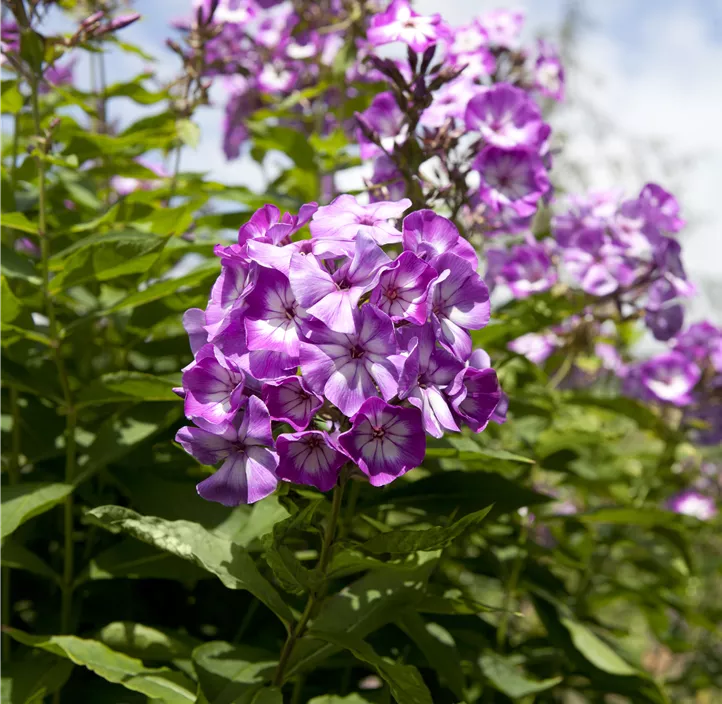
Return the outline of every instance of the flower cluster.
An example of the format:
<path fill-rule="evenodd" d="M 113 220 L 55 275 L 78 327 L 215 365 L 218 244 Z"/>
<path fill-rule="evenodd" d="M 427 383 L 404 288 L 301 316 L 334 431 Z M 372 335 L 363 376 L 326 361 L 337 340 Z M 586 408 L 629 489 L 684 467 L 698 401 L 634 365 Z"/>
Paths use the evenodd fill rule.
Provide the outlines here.
<path fill-rule="evenodd" d="M 213 36 L 202 45 L 204 76 L 222 79 L 227 97 L 223 129 L 223 149 L 228 160 L 239 157 L 241 148 L 250 135 L 246 123 L 250 115 L 263 106 L 265 99 L 281 100 L 294 92 L 318 85 L 324 71 L 329 71 L 344 41 L 342 31 L 329 31 L 329 25 L 337 21 L 345 11 L 341 2 L 317 3 L 295 6 L 275 0 L 196 0 L 194 14 L 197 22 L 209 25 Z M 321 95 L 305 100 L 304 105 L 295 107 L 299 116 L 317 106 L 320 120 L 324 119 Z M 192 25 L 183 20 L 175 26 L 188 31 Z M 328 93 L 324 93 L 325 103 L 331 99 Z"/>
<path fill-rule="evenodd" d="M 427 433 L 437 438 L 464 425 L 479 433 L 491 419 L 503 423 L 505 407 L 495 372 L 481 349 L 473 352 L 470 331 L 485 327 L 490 315 L 489 292 L 477 273 L 477 254 L 449 220 L 427 209 L 412 212 L 396 227 L 411 201 L 360 203 L 351 195 L 342 195 L 326 206 L 304 205 L 297 215 L 283 214 L 271 204 L 259 209 L 240 230 L 237 243 L 215 247 L 222 267 L 205 310 L 190 309 L 184 318 L 195 360 L 184 369 L 182 390 L 186 415 L 196 426 L 180 429 L 176 440 L 204 465 L 224 461 L 220 470 L 197 486 L 202 497 L 229 505 L 255 502 L 272 492 L 280 479 L 328 490 L 334 485 L 342 466 L 350 461 L 378 487 L 422 463 Z M 298 238 L 308 224 L 312 238 Z"/>
<path fill-rule="evenodd" d="M 552 194 L 547 171 L 550 167 L 549 126 L 544 122 L 536 97 L 563 98 L 563 69 L 550 44 L 540 42 L 537 53 L 518 47 L 523 14 L 501 10 L 479 16 L 469 24 L 455 28 L 446 25 L 438 15 L 424 17 L 414 12 L 405 0 L 394 0 L 385 12 L 373 17 L 363 50 L 368 54 L 375 79 L 390 83 L 390 89 L 378 95 L 367 110 L 357 115 L 362 159 L 376 157 L 371 184 L 383 193 L 385 188 L 398 188 L 409 151 L 420 150 L 421 157 L 435 161 L 441 180 L 428 179 L 420 184 L 426 199 L 448 195 L 449 182 L 462 197 L 473 202 L 469 210 L 470 220 L 482 222 L 483 232 L 527 228 L 540 203 Z M 409 62 L 376 59 L 373 53 L 377 46 L 393 42 L 404 42 L 409 50 Z M 463 205 L 442 198 L 454 213 Z M 419 65 L 417 54 L 424 52 Z"/>

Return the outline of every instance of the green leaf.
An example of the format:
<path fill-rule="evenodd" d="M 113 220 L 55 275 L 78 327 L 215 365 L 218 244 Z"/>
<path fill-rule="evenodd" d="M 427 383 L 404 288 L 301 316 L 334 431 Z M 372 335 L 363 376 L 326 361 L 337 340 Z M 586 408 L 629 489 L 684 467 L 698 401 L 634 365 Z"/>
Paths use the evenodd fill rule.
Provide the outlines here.
<path fill-rule="evenodd" d="M 388 684 L 392 695 L 399 704 L 434 704 L 431 695 L 419 672 L 415 667 L 392 662 L 378 655 L 369 644 L 358 638 L 337 632 L 329 633 L 318 630 L 314 627 L 311 631 L 311 635 L 350 651 L 356 658 L 372 666 L 377 672 Z"/>
<path fill-rule="evenodd" d="M 195 701 L 195 684 L 181 673 L 167 668 L 147 668 L 141 661 L 116 652 L 99 642 L 72 636 L 33 636 L 12 628 L 6 628 L 5 632 L 9 633 L 14 639 L 28 646 L 41 649 L 68 659 L 74 663 L 85 667 L 104 679 L 168 704 L 182 704 Z"/>
<path fill-rule="evenodd" d="M 218 275 L 220 268 L 218 262 L 214 261 L 206 261 L 201 264 L 190 273 L 182 277 L 157 282 L 152 284 L 142 291 L 134 292 L 109 308 L 104 314 L 108 314 L 123 310 L 136 308 L 151 302 L 156 301 L 175 294 L 185 287 L 191 287 L 205 282 Z"/>
<path fill-rule="evenodd" d="M 144 233 L 129 231 L 99 235 L 92 235 L 52 257 L 50 261 L 51 269 L 59 272 L 50 282 L 50 292 L 56 294 L 66 288 L 92 280 L 107 281 L 119 276 L 146 271 L 155 258 L 154 253 L 163 245 L 163 239 Z"/>
<path fill-rule="evenodd" d="M 78 405 L 96 405 L 113 402 L 121 402 L 135 399 L 146 401 L 172 401 L 179 399 L 173 392 L 172 387 L 180 385 L 180 380 L 167 377 L 161 377 L 139 372 L 116 372 L 104 375 L 84 388 L 78 396 Z"/>
<path fill-rule="evenodd" d="M 385 491 L 370 493 L 364 505 L 412 505 L 416 508 L 422 508 L 437 515 L 449 515 L 455 508 L 463 513 L 477 511 L 482 507 L 494 504 L 493 514 L 512 512 L 524 506 L 531 506 L 548 502 L 550 498 L 529 489 L 498 474 L 479 471 L 468 472 L 456 470 L 437 473 L 414 482 L 398 482 Z"/>
<path fill-rule="evenodd" d="M 276 687 L 265 687 L 258 691 L 253 698 L 251 704 L 283 704 L 283 698 L 281 690 Z"/>
<path fill-rule="evenodd" d="M 597 668 L 610 674 L 622 676 L 631 676 L 639 674 L 637 670 L 619 656 L 612 648 L 599 638 L 586 627 L 580 623 L 567 618 L 561 618 L 560 622 L 568 630 L 575 648 L 591 663 Z"/>
<path fill-rule="evenodd" d="M 479 664 L 483 673 L 497 690 L 513 699 L 521 698 L 550 689 L 562 681 L 562 677 L 558 677 L 541 680 L 533 679 L 519 667 L 520 657 L 506 657 L 497 653 L 487 653 L 480 657 Z"/>
<path fill-rule="evenodd" d="M 50 377 L 33 369 L 27 369 L 0 353 L 0 381 L 16 388 L 42 397 L 51 399 L 57 403 L 63 403 L 55 376 Z"/>
<path fill-rule="evenodd" d="M 34 234 L 38 234 L 38 228 L 36 223 L 33 223 L 28 220 L 23 213 L 17 212 L 12 212 L 10 213 L 3 213 L 0 219 L 0 223 L 5 227 L 10 228 L 24 232 Z"/>
<path fill-rule="evenodd" d="M 312 523 L 314 516 L 322 501 L 314 500 L 300 512 L 274 525 L 271 533 L 263 536 L 264 558 L 273 571 L 280 586 L 286 591 L 293 594 L 300 594 L 311 591 L 315 591 L 321 584 L 323 580 L 320 574 L 303 566 L 286 544 L 288 536 L 293 530 L 302 530 Z"/>
<path fill-rule="evenodd" d="M 0 319 L 3 324 L 10 324 L 16 321 L 21 322 L 25 322 L 22 320 L 18 321 L 23 315 L 25 311 L 23 304 L 14 294 L 6 279 L 3 275 L 0 279 L 0 283 L 2 306 Z"/>
<path fill-rule="evenodd" d="M 67 681 L 74 667 L 72 662 L 41 651 L 31 650 L 21 659 L 8 662 L 3 664 L 2 672 L 1 699 L 2 704 L 40 704 L 44 698 L 57 692 Z"/>
<path fill-rule="evenodd" d="M 272 680 L 278 659 L 272 654 L 260 649 L 242 645 L 236 646 L 220 641 L 213 641 L 197 647 L 192 654 L 194 667 L 198 677 L 201 691 L 209 704 L 252 704 L 256 695 L 265 688 L 265 684 Z"/>
<path fill-rule="evenodd" d="M 412 608 L 423 598 L 427 582 L 437 563 L 439 554 L 428 552 L 409 557 L 409 564 L 391 564 L 370 572 L 326 600 L 314 621 L 314 628 L 330 633 L 340 633 L 362 639 L 388 623 L 397 620 L 404 610 Z M 327 642 L 305 636 L 298 642 L 289 662 L 288 675 L 313 668 L 339 649 Z"/>
<path fill-rule="evenodd" d="M 193 149 L 194 149 L 198 146 L 200 139 L 200 129 L 197 124 L 188 119 L 180 119 L 177 123 L 177 131 L 179 137 L 183 143 Z"/>
<path fill-rule="evenodd" d="M 464 700 L 465 677 L 461 666 L 461 657 L 457 649 L 452 636 L 441 626 L 433 622 L 427 623 L 417 612 L 407 612 L 398 622 L 399 627 L 406 633 L 422 652 L 431 668 L 436 670 L 442 683 L 446 684 L 459 700 Z"/>
<path fill-rule="evenodd" d="M 309 700 L 308 704 L 371 704 L 368 700 L 355 693 L 346 696 L 334 695 L 325 695 Z"/>
<path fill-rule="evenodd" d="M 127 579 L 171 579 L 192 584 L 199 580 L 210 576 L 207 572 L 191 562 L 157 549 L 150 545 L 128 538 L 95 556 L 88 565 L 87 578 L 93 580 L 118 578 Z"/>
<path fill-rule="evenodd" d="M 315 152 L 305 136 L 299 131 L 289 127 L 271 126 L 267 124 L 249 123 L 255 145 L 264 150 L 277 150 L 283 152 L 298 166 L 305 170 L 315 170 Z"/>
<path fill-rule="evenodd" d="M 1 86 L 1 94 L 2 110 L 4 114 L 17 114 L 23 108 L 24 99 L 18 88 L 17 80 L 3 80 Z"/>
<path fill-rule="evenodd" d="M 252 558 L 242 547 L 212 533 L 197 524 L 186 521 L 168 521 L 152 516 L 142 516 L 131 510 L 115 506 L 104 506 L 89 511 L 85 518 L 113 532 L 123 531 L 138 539 L 192 562 L 217 576 L 229 589 L 243 589 L 249 591 L 274 612 L 286 624 L 292 623 L 293 618 L 289 608 L 273 587 L 259 572 Z"/>
<path fill-rule="evenodd" d="M 32 518 L 49 510 L 64 500 L 73 490 L 73 485 L 61 483 L 24 483 L 17 485 L 4 487 L 2 491 L 2 509 L 0 519 L 0 538 L 4 538 L 12 533 L 22 524 Z"/>
<path fill-rule="evenodd" d="M 97 634 L 96 639 L 113 650 L 143 660 L 169 661 L 182 658 L 190 658 L 194 648 L 200 645 L 200 641 L 189 636 L 161 630 L 157 628 L 131 622 L 113 622 L 102 628 Z"/>
<path fill-rule="evenodd" d="M 489 506 L 487 508 L 469 514 L 447 527 L 435 527 L 424 530 L 395 530 L 377 535 L 364 543 L 361 547 L 365 550 L 375 554 L 383 553 L 400 554 L 407 554 L 418 551 L 430 551 L 442 549 L 450 544 L 465 531 L 481 523 L 493 507 Z"/>
<path fill-rule="evenodd" d="M 58 585 L 62 582 L 60 576 L 55 573 L 52 568 L 33 552 L 11 539 L 7 539 L 3 543 L 0 553 L 2 565 L 6 567 L 28 571 L 56 582 Z"/>
<path fill-rule="evenodd" d="M 610 397 L 601 397 L 582 392 L 571 392 L 564 395 L 564 400 L 567 404 L 588 407 L 595 407 L 628 417 L 637 422 L 640 427 L 650 430 L 662 437 L 667 437 L 673 432 L 649 407 L 634 399 L 620 396 Z"/>
<path fill-rule="evenodd" d="M 1 246 L 0 265 L 3 274 L 10 278 L 24 279 L 36 285 L 40 283 L 40 278 L 31 260 L 22 256 L 12 249 L 3 245 Z"/>
<path fill-rule="evenodd" d="M 634 525 L 647 527 L 668 526 L 677 520 L 678 516 L 671 512 L 656 508 L 648 507 L 641 508 L 611 507 L 583 513 L 575 514 L 574 518 L 585 523 L 603 523 L 627 525 Z"/>
<path fill-rule="evenodd" d="M 94 471 L 121 458 L 165 428 L 176 422 L 182 414 L 182 404 L 175 402 L 171 404 L 143 404 L 110 418 L 101 425 L 93 442 L 88 449 L 84 470 Z"/>

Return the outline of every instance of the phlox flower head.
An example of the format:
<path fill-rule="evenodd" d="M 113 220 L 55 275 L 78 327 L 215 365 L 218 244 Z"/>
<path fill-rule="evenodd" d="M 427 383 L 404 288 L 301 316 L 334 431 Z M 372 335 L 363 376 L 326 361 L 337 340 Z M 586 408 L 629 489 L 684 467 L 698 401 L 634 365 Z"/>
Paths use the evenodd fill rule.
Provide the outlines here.
<path fill-rule="evenodd" d="M 373 17 L 367 35 L 369 43 L 374 46 L 379 46 L 395 42 L 403 42 L 417 52 L 422 52 L 445 35 L 448 30 L 442 22 L 440 15 L 424 16 L 420 15 L 413 10 L 407 0 L 393 0 L 386 11 Z"/>
<path fill-rule="evenodd" d="M 676 513 L 696 518 L 702 521 L 706 521 L 710 520 L 716 516 L 718 512 L 717 507 L 713 498 L 692 490 L 688 490 L 679 493 L 669 499 L 666 506 L 672 511 Z"/>
<path fill-rule="evenodd" d="M 257 501 L 274 491 L 279 481 L 309 485 L 323 492 L 332 489 L 345 465 L 357 468 L 375 486 L 387 484 L 423 462 L 427 435 L 438 437 L 466 426 L 479 433 L 491 419 L 503 423 L 506 411 L 496 376 L 483 353 L 472 353 L 470 330 L 483 328 L 489 320 L 489 291 L 477 271 L 477 255 L 451 221 L 425 209 L 403 216 L 411 203 L 407 199 L 366 204 L 344 194 L 327 206 L 303 205 L 297 214 L 282 213 L 270 203 L 256 211 L 240 229 L 237 243 L 215 247 L 221 268 L 205 309 L 191 309 L 182 317 L 195 359 L 183 371 L 183 387 L 175 390 L 184 402 L 186 416 L 195 424 L 179 430 L 176 441 L 202 464 L 223 464 L 197 487 L 201 497 L 230 506 Z M 312 239 L 297 239 L 304 225 L 310 224 Z"/>

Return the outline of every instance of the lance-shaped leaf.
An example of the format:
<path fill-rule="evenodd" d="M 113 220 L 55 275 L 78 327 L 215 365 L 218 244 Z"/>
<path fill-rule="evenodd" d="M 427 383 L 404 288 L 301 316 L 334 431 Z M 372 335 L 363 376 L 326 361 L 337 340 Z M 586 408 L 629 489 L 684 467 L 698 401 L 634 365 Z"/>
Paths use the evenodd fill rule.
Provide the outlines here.
<path fill-rule="evenodd" d="M 392 695 L 400 704 L 434 704 L 431 695 L 419 672 L 415 667 L 392 662 L 378 655 L 370 645 L 359 638 L 338 632 L 329 633 L 312 629 L 311 635 L 320 639 L 325 640 L 340 648 L 348 650 L 358 659 L 372 666 L 377 672 L 388 684 Z"/>
<path fill-rule="evenodd" d="M 54 581 L 60 586 L 61 582 L 60 576 L 53 571 L 54 570 L 38 556 L 27 548 L 11 539 L 4 541 L 0 554 L 2 566 L 16 569 L 25 570 Z"/>
<path fill-rule="evenodd" d="M 434 527 L 424 530 L 395 530 L 377 535 L 364 543 L 363 549 L 374 554 L 385 553 L 397 554 L 402 553 L 406 554 L 418 551 L 430 551 L 442 549 L 450 544 L 466 530 L 479 524 L 491 510 L 491 505 L 484 509 L 467 515 L 447 527 Z"/>
<path fill-rule="evenodd" d="M 168 668 L 148 668 L 139 660 L 114 651 L 98 641 L 79 638 L 75 636 L 33 636 L 12 628 L 6 628 L 5 632 L 9 633 L 14 639 L 28 646 L 41 649 L 70 660 L 76 664 L 87 668 L 104 679 L 168 704 L 186 704 L 195 701 L 195 684 L 182 673 Z"/>
<path fill-rule="evenodd" d="M 4 487 L 2 493 L 2 507 L 0 523 L 0 537 L 4 538 L 12 533 L 23 523 L 31 518 L 47 511 L 62 501 L 74 488 L 72 484 L 54 483 L 27 483 L 14 486 Z"/>
<path fill-rule="evenodd" d="M 314 628 L 332 634 L 345 634 L 361 639 L 399 617 L 404 610 L 412 607 L 423 598 L 428 580 L 438 561 L 439 553 L 425 552 L 410 557 L 408 564 L 386 566 L 368 573 L 325 601 L 313 623 Z M 329 641 L 308 636 L 300 639 L 290 659 L 287 676 L 312 668 L 340 649 Z"/>
<path fill-rule="evenodd" d="M 259 693 L 272 678 L 278 661 L 273 654 L 258 648 L 241 645 L 236 646 L 220 641 L 212 641 L 197 647 L 193 652 L 193 665 L 198 678 L 201 693 L 208 704 L 252 704 Z"/>
<path fill-rule="evenodd" d="M 113 532 L 123 531 L 138 539 L 192 562 L 219 577 L 225 586 L 231 589 L 241 589 L 249 591 L 274 612 L 284 623 L 289 624 L 293 619 L 290 609 L 270 583 L 261 575 L 249 554 L 240 546 L 207 530 L 200 525 L 189 521 L 169 521 L 151 516 L 144 516 L 125 508 L 114 506 L 103 506 L 90 511 L 86 516 L 89 521 Z"/>
<path fill-rule="evenodd" d="M 442 682 L 446 684 L 459 700 L 464 700 L 465 677 L 461 666 L 461 658 L 453 638 L 449 632 L 437 623 L 427 622 L 416 612 L 408 612 L 396 623 L 417 646 L 426 658 L 429 666 L 436 670 Z"/>
<path fill-rule="evenodd" d="M 0 701 L 4 704 L 24 704 L 44 701 L 47 696 L 53 694 L 64 686 L 74 668 L 73 662 L 39 650 L 29 650 L 22 659 L 14 656 L 12 660 L 3 664 Z"/>
<path fill-rule="evenodd" d="M 553 687 L 563 679 L 558 677 L 541 680 L 533 679 L 519 667 L 519 658 L 513 657 L 505 657 L 496 653 L 488 653 L 481 656 L 479 663 L 483 673 L 490 681 L 494 688 L 513 699 L 524 697 L 544 691 Z"/>

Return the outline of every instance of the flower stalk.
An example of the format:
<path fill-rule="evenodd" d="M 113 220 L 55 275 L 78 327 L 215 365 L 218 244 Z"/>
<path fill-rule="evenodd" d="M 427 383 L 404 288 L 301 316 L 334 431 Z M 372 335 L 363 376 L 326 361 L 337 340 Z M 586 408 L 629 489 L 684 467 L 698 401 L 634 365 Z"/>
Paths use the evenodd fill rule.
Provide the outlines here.
<path fill-rule="evenodd" d="M 326 574 L 332 553 L 332 548 L 341 510 L 342 500 L 347 479 L 347 470 L 343 470 L 340 475 L 339 480 L 333 491 L 331 512 L 325 528 L 322 545 L 317 568 L 322 577 L 322 583 L 319 589 L 315 590 L 310 593 L 302 615 L 288 636 L 281 652 L 274 678 L 274 685 L 279 687 L 283 684 L 285 671 L 296 643 L 305 634 L 308 624 L 325 593 L 327 584 Z"/>

